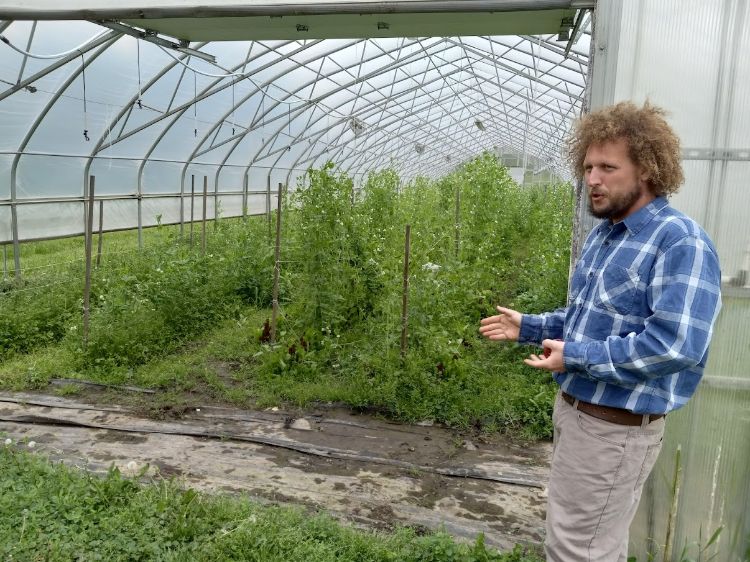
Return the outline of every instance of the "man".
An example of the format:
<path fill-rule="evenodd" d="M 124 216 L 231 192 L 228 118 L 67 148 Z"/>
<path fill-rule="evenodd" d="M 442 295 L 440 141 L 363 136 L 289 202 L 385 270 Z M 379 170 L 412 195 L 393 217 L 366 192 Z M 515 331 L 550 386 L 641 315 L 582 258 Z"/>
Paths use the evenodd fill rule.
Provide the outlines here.
<path fill-rule="evenodd" d="M 666 197 L 675 192 L 683 181 L 678 140 L 658 108 L 647 103 L 641 108 L 627 101 L 584 116 L 576 125 L 568 144 L 575 175 L 585 180 L 590 214 L 604 220 L 590 232 L 572 276 L 567 307 L 537 316 L 497 306 L 500 314 L 481 320 L 480 332 L 490 340 L 542 344 L 545 353 L 532 355 L 524 362 L 533 367 L 551 371 L 560 388 L 553 410 L 554 442 L 549 486 L 545 548 L 548 561 L 626 561 L 629 527 L 636 510 L 645 481 L 659 453 L 667 413 L 685 405 L 697 387 L 705 366 L 713 325 L 720 308 L 720 271 L 716 249 L 698 223 L 669 206 Z"/>

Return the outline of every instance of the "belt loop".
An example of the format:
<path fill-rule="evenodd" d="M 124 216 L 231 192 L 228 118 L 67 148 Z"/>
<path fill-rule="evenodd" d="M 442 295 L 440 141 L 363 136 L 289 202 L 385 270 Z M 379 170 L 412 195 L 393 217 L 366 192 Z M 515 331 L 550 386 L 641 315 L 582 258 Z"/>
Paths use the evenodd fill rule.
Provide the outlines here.
<path fill-rule="evenodd" d="M 650 414 L 645 414 L 642 416 L 641 429 L 645 429 L 650 422 L 650 418 L 651 418 Z"/>
<path fill-rule="evenodd" d="M 575 398 L 573 403 L 572 405 L 573 409 L 578 410 L 579 399 L 577 398 Z"/>

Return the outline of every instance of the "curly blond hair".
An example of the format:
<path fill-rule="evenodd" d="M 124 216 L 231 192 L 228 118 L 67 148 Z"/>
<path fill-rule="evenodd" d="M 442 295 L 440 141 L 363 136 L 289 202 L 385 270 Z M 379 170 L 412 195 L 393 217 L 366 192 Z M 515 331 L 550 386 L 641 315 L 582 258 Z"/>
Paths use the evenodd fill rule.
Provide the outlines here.
<path fill-rule="evenodd" d="M 684 179 L 681 163 L 680 141 L 664 117 L 666 111 L 647 102 L 640 108 L 631 102 L 624 102 L 600 109 L 584 116 L 577 121 L 567 142 L 569 160 L 576 177 L 581 180 L 584 174 L 584 160 L 589 146 L 622 139 L 628 143 L 630 159 L 648 174 L 650 190 L 657 196 L 668 196 L 677 192 Z"/>

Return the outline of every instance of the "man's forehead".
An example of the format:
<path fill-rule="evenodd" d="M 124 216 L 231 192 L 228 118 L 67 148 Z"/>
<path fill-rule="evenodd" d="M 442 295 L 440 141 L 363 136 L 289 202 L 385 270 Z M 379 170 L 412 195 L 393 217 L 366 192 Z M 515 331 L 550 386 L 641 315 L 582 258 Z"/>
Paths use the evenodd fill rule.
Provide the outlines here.
<path fill-rule="evenodd" d="M 586 154 L 586 159 L 603 156 L 613 156 L 618 155 L 629 156 L 629 146 L 627 140 L 623 137 L 619 138 L 590 144 L 587 149 Z"/>

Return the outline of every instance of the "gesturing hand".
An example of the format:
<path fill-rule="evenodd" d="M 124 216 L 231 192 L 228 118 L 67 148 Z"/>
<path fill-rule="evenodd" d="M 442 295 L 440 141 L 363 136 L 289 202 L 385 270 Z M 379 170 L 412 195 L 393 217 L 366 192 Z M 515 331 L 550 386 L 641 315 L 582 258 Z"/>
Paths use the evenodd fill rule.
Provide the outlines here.
<path fill-rule="evenodd" d="M 564 371 L 564 362 L 563 358 L 564 342 L 559 340 L 544 339 L 542 343 L 544 351 L 541 355 L 531 354 L 528 358 L 523 360 L 526 364 L 535 368 L 548 370 L 552 372 L 560 372 Z"/>
<path fill-rule="evenodd" d="M 480 325 L 480 334 L 491 340 L 510 341 L 517 341 L 519 337 L 522 318 L 522 314 L 514 310 L 498 306 L 496 308 L 501 314 L 482 319 Z"/>

